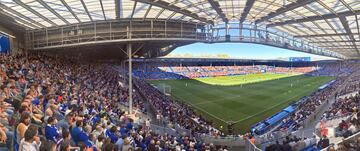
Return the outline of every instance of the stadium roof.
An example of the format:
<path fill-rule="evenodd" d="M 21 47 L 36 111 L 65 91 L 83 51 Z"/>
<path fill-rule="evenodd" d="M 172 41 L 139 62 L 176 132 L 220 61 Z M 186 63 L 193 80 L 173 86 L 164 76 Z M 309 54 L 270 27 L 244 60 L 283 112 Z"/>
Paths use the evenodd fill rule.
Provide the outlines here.
<path fill-rule="evenodd" d="M 161 19 L 178 20 L 211 24 L 221 24 L 229 22 L 244 22 L 281 31 L 291 35 L 311 42 L 318 46 L 340 53 L 348 57 L 360 57 L 360 35 L 358 18 L 360 14 L 360 0 L 0 0 L 0 13 L 9 16 L 15 20 L 17 24 L 22 26 L 26 29 L 32 29 L 52 27 L 58 27 L 65 25 L 96 21 L 126 18 Z"/>

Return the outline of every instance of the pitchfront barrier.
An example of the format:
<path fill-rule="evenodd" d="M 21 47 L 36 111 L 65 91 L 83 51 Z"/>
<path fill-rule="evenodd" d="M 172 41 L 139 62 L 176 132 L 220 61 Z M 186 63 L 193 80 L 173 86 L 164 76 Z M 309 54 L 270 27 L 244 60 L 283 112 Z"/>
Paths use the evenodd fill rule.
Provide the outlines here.
<path fill-rule="evenodd" d="M 292 132 L 286 131 L 279 131 L 273 132 L 268 134 L 255 137 L 256 143 L 257 144 L 259 144 L 259 148 L 263 149 L 263 150 L 268 146 L 275 143 L 277 141 L 281 142 L 288 136 L 295 136 L 298 138 L 310 138 L 314 137 L 314 133 L 318 133 L 316 129 L 309 129 L 307 130 L 300 130 Z"/>

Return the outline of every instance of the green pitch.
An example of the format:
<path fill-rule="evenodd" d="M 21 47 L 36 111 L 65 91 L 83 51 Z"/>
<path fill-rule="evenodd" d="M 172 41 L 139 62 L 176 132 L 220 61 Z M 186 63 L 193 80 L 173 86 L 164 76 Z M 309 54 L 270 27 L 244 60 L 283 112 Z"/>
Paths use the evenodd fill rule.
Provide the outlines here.
<path fill-rule="evenodd" d="M 249 131 L 250 126 L 272 115 L 288 106 L 290 104 L 298 100 L 304 96 L 306 96 L 317 90 L 318 87 L 334 79 L 334 77 L 316 77 L 300 75 L 282 74 L 273 74 L 267 73 L 265 74 L 255 74 L 232 76 L 216 77 L 192 79 L 180 80 L 154 80 L 149 82 L 155 85 L 160 89 L 166 85 L 165 92 L 170 93 L 173 98 L 191 105 L 196 109 L 197 113 L 201 115 L 209 120 L 213 121 L 214 125 L 219 129 L 221 124 L 225 130 L 226 128 L 227 122 L 231 121 L 236 123 L 234 128 L 239 132 L 244 133 Z"/>

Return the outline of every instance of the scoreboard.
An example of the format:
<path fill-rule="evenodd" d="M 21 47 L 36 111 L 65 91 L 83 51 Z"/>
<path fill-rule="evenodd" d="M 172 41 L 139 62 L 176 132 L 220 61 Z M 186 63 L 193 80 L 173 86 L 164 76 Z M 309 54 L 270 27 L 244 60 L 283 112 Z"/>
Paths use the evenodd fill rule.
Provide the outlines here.
<path fill-rule="evenodd" d="M 310 62 L 311 60 L 311 58 L 309 57 L 289 57 L 289 62 Z"/>

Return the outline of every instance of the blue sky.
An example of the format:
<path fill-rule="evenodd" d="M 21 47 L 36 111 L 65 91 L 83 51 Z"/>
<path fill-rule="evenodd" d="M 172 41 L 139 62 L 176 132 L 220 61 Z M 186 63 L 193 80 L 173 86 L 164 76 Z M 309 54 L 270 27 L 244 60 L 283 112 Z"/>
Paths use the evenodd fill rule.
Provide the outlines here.
<path fill-rule="evenodd" d="M 251 59 L 275 59 L 279 58 L 298 57 L 310 57 L 314 60 L 323 59 L 332 59 L 332 58 L 321 56 L 300 52 L 284 49 L 268 46 L 256 44 L 240 43 L 222 43 L 212 44 L 196 43 L 194 44 L 188 45 L 180 47 L 171 52 L 170 55 L 178 55 L 191 54 L 196 57 L 196 56 L 200 56 L 206 54 L 210 55 L 223 54 L 228 54 L 232 58 Z"/>

